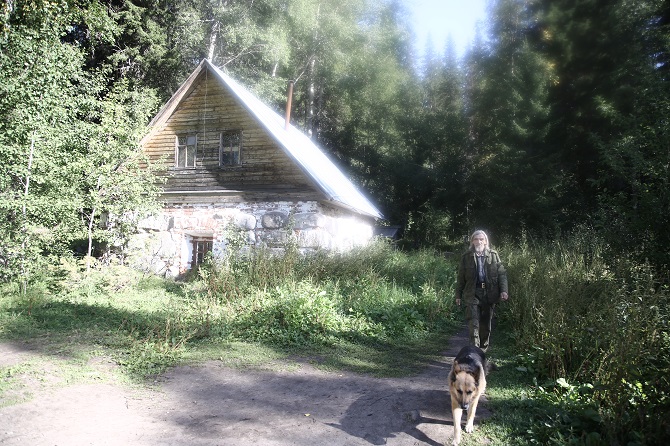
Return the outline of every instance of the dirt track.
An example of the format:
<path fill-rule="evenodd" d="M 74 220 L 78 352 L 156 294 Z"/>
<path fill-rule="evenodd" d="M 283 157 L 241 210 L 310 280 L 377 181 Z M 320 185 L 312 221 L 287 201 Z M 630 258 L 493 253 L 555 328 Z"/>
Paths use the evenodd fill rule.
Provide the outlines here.
<path fill-rule="evenodd" d="M 314 445 L 436 445 L 450 443 L 453 431 L 446 380 L 453 357 L 466 340 L 465 332 L 454 337 L 440 359 L 419 375 L 407 378 L 381 379 L 347 373 L 324 372 L 304 363 L 295 371 L 275 372 L 226 368 L 214 361 L 197 366 L 177 367 L 162 375 L 154 390 L 140 390 L 107 383 L 68 386 L 55 391 L 35 395 L 29 402 L 0 408 L 0 444 L 16 446 L 151 445 L 189 446 Z M 8 344 L 0 344 L 1 366 L 28 353 Z M 477 420 L 487 416 L 486 402 L 477 415 Z"/>

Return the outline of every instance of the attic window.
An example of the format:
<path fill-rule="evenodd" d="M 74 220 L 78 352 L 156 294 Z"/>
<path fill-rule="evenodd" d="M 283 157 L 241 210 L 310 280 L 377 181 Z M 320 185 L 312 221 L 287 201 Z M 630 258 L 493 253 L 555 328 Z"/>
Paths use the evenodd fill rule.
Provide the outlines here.
<path fill-rule="evenodd" d="M 219 159 L 221 167 L 241 165 L 242 134 L 240 131 L 230 131 L 220 133 Z"/>
<path fill-rule="evenodd" d="M 196 135 L 180 135 L 176 136 L 175 159 L 175 163 L 177 167 L 195 167 L 197 144 L 197 139 Z"/>

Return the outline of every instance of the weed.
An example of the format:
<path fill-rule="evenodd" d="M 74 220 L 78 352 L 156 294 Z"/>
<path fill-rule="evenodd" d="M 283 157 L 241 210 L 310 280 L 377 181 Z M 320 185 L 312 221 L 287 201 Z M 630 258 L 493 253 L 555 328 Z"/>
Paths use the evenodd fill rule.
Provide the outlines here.
<path fill-rule="evenodd" d="M 670 297 L 667 284 L 661 283 L 651 265 L 639 265 L 625 259 L 607 257 L 607 246 L 591 234 L 577 234 L 552 245 L 542 244 L 510 247 L 508 271 L 513 297 L 501 315 L 520 352 L 519 367 L 543 382 L 547 380 L 554 383 L 551 387 L 540 386 L 533 398 L 547 402 L 549 408 L 527 432 L 541 444 L 657 444 L 670 435 L 670 425 L 667 420 L 670 407 L 668 372 L 670 368 L 670 337 L 668 333 L 668 312 Z"/>
<path fill-rule="evenodd" d="M 223 358 L 230 353 L 229 346 L 244 343 L 272 350 L 276 355 L 319 354 L 324 364 L 380 374 L 397 374 L 427 360 L 436 347 L 434 339 L 443 339 L 455 320 L 450 304 L 454 266 L 426 252 L 414 254 L 399 253 L 386 244 L 381 243 L 347 254 L 318 252 L 308 258 L 289 248 L 278 254 L 262 249 L 230 253 L 216 259 L 211 259 L 186 282 L 178 282 L 147 276 L 119 265 L 106 266 L 98 264 L 87 270 L 80 262 L 66 260 L 52 268 L 50 278 L 22 295 L 6 284 L 8 292 L 0 303 L 1 338 L 39 339 L 45 350 L 57 348 L 50 340 L 62 339 L 77 333 L 72 349 L 102 349 L 113 358 L 130 377 L 141 378 L 154 375 L 186 359 L 200 357 Z M 410 363 L 398 360 L 395 351 L 402 351 Z"/>

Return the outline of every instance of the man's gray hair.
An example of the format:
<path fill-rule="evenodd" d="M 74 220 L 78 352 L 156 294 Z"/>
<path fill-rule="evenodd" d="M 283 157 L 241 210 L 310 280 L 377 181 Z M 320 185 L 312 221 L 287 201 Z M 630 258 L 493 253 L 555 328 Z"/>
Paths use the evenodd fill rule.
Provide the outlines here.
<path fill-rule="evenodd" d="M 487 234 L 482 230 L 475 230 L 470 237 L 470 247 L 474 246 L 473 245 L 473 241 L 476 235 L 483 235 L 487 248 L 489 245 L 489 240 Z"/>

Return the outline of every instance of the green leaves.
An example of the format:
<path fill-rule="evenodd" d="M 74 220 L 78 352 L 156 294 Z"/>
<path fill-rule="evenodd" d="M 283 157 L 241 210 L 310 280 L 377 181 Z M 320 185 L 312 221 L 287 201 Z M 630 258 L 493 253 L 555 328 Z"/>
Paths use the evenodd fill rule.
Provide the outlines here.
<path fill-rule="evenodd" d="M 295 79 L 292 122 L 309 134 L 372 196 L 392 223 L 403 224 L 412 243 L 444 247 L 474 226 L 491 227 L 499 234 L 554 234 L 585 220 L 610 233 L 618 250 L 645 257 L 658 245 L 670 244 L 670 197 L 668 191 L 668 8 L 662 0 L 604 2 L 567 0 L 547 1 L 498 0 L 492 3 L 490 26 L 467 57 L 458 61 L 448 47 L 443 58 L 430 53 L 422 76 L 417 75 L 402 5 L 396 1 L 344 0 L 335 3 L 311 0 L 127 2 L 30 0 L 9 4 L 2 9 L 0 45 L 0 206 L 9 213 L 3 218 L 4 238 L 17 240 L 23 224 L 57 228 L 72 239 L 56 238 L 60 250 L 81 235 L 81 217 L 96 219 L 102 206 L 121 212 L 139 202 L 145 179 L 134 183 L 125 179 L 141 175 L 135 144 L 150 113 L 155 110 L 154 91 L 165 102 L 202 57 L 210 57 L 279 110 L 284 110 L 287 79 Z M 663 253 L 659 263 L 670 264 L 670 256 Z"/>
<path fill-rule="evenodd" d="M 69 28 L 68 21 L 39 15 L 39 20 L 33 20 L 34 9 L 17 8 L 11 17 L 11 30 L 0 46 L 0 132 L 0 209 L 0 249 L 12 275 L 22 275 L 24 281 L 39 269 L 38 257 L 46 253 L 62 253 L 78 238 L 87 232 L 91 235 L 93 219 L 97 219 L 102 211 L 122 213 L 143 208 L 145 202 L 151 203 L 153 183 L 147 172 L 139 169 L 138 143 L 150 110 L 156 105 L 150 93 L 132 92 L 127 82 L 114 83 L 101 72 L 85 70 L 84 49 L 61 38 Z M 78 16 L 73 12 L 70 18 Z"/>

